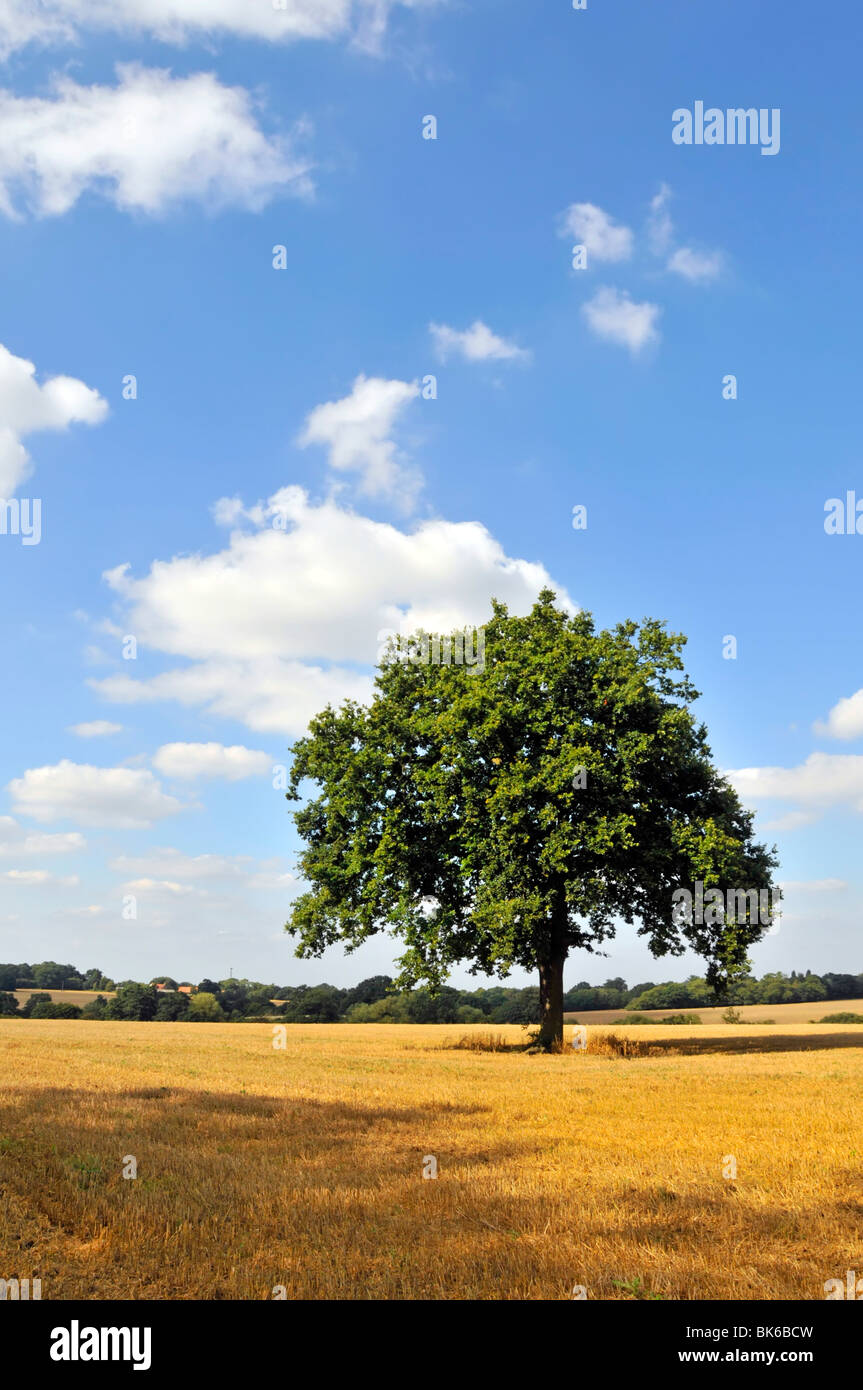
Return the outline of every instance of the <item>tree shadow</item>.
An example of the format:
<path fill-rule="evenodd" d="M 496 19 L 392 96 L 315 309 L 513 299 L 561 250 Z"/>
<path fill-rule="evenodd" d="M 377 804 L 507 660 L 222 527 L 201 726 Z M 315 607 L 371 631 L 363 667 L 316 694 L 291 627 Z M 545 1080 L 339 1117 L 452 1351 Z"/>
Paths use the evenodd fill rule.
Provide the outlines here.
<path fill-rule="evenodd" d="M 643 1030 L 652 1054 L 685 1055 L 786 1052 L 858 1048 L 863 1049 L 863 1031 L 832 1034 L 783 1035 L 779 1034 L 754 1036 L 658 1038 L 650 1037 L 651 1028 L 639 1029 L 639 1039 Z"/>

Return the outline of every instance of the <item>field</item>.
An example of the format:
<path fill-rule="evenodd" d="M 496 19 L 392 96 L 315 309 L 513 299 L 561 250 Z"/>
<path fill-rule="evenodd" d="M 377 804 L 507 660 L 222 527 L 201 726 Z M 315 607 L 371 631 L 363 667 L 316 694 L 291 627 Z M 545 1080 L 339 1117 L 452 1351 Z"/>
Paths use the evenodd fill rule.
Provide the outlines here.
<path fill-rule="evenodd" d="M 107 999 L 114 997 L 115 991 L 66 990 L 54 989 L 23 989 L 12 991 L 20 1006 L 24 1006 L 28 998 L 34 993 L 50 995 L 51 1001 L 57 1003 L 70 1003 L 82 1008 L 101 996 Z"/>
<path fill-rule="evenodd" d="M 0 1276 L 42 1278 L 42 1298 L 269 1299 L 280 1284 L 291 1299 L 571 1299 L 577 1285 L 592 1299 L 824 1299 L 824 1281 L 863 1268 L 863 1029 L 812 1025 L 631 1028 L 653 1054 L 629 1059 L 573 1051 L 557 1056 L 459 1050 L 458 1039 L 488 1032 L 483 1026 L 289 1025 L 284 1050 L 273 1049 L 273 1026 L 0 1020 Z M 525 1041 L 521 1028 L 496 1028 L 513 1047 Z M 130 1155 L 137 1161 L 137 1178 L 122 1177 Z"/>
<path fill-rule="evenodd" d="M 749 1023 L 773 1021 L 778 1024 L 797 1023 L 808 1023 L 839 1012 L 849 1012 L 863 1016 L 863 999 L 834 1000 L 776 1005 L 745 1005 L 738 1009 L 742 1021 Z M 665 1016 L 674 1013 L 696 1013 L 705 1025 L 711 1023 L 722 1024 L 723 1034 L 725 1029 L 722 1019 L 726 1007 L 707 1008 L 699 1006 L 687 1006 L 680 1008 L 641 1011 L 646 1016 L 660 1020 Z M 619 1008 L 610 1010 L 583 1011 L 564 1015 L 567 1021 L 576 1021 L 586 1024 L 607 1024 L 626 1017 L 626 1011 Z"/>

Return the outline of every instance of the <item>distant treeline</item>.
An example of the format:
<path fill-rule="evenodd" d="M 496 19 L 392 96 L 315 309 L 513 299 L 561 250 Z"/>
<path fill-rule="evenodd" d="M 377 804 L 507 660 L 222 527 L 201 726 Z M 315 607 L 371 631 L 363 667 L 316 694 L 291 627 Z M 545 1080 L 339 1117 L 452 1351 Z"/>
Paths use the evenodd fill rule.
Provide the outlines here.
<path fill-rule="evenodd" d="M 194 985 L 162 974 L 147 984 L 128 980 L 116 983 L 95 969 L 80 973 L 74 966 L 42 961 L 38 965 L 0 964 L 0 1016 L 102 1019 L 136 1021 L 238 1021 L 268 1018 L 290 1023 L 376 1022 L 529 1024 L 539 1022 L 539 990 L 535 987 L 516 989 L 498 986 L 467 991 L 444 986 L 436 995 L 425 989 L 397 992 L 389 975 L 374 976 L 347 990 L 327 985 L 275 986 L 245 979 L 203 980 Z M 599 987 L 582 981 L 565 993 L 565 1009 L 569 1014 L 611 1009 L 639 1011 L 728 1005 L 775 1004 L 863 998 L 863 975 L 807 972 L 776 973 L 742 979 L 719 998 L 701 977 L 691 976 L 684 982 L 644 982 L 631 987 L 621 978 L 609 979 Z M 110 1000 L 102 995 L 81 1008 L 70 1002 L 52 1002 L 47 990 L 117 991 Z M 35 991 L 22 1007 L 11 991 L 18 989 Z"/>

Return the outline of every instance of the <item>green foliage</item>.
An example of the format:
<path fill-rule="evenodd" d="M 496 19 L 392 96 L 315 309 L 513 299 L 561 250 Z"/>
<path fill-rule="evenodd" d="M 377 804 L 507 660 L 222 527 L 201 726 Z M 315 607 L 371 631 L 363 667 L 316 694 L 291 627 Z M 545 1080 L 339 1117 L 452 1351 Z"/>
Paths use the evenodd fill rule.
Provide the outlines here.
<path fill-rule="evenodd" d="M 31 1017 L 35 1008 L 41 1005 L 49 1004 L 52 1002 L 50 993 L 44 992 L 36 992 L 30 994 L 21 1008 L 21 1015 L 24 1017 Z"/>
<path fill-rule="evenodd" d="M 188 994 L 178 993 L 167 993 L 159 995 L 156 1011 L 153 1017 L 156 1022 L 170 1022 L 183 1020 L 188 1016 L 190 1008 L 190 1002 Z"/>
<path fill-rule="evenodd" d="M 214 994 L 202 990 L 191 996 L 187 1017 L 189 1022 L 209 1022 L 224 1021 L 225 1013 Z"/>
<path fill-rule="evenodd" d="M 107 1008 L 108 1002 L 103 995 L 98 995 L 96 999 L 91 1001 L 84 1006 L 81 1012 L 81 1017 L 86 1020 L 105 1020 L 108 1016 Z"/>
<path fill-rule="evenodd" d="M 19 1005 L 18 1001 L 13 993 L 5 991 L 0 991 L 0 1016 L 5 1017 L 17 1016 L 19 1010 Z"/>
<path fill-rule="evenodd" d="M 300 785 L 315 784 L 317 791 L 294 815 L 302 839 L 301 872 L 311 888 L 296 900 L 287 929 L 298 938 L 297 955 L 315 958 L 338 941 L 353 949 L 385 929 L 402 939 L 398 985 L 440 987 L 453 965 L 466 962 L 474 972 L 504 976 L 514 968 L 539 969 L 544 1006 L 561 986 L 563 963 L 569 950 L 600 951 L 620 920 L 635 923 L 657 957 L 690 947 L 706 959 L 709 984 L 722 987 L 747 967 L 747 949 L 765 930 L 755 921 L 709 925 L 676 921 L 673 888 L 698 881 L 723 889 L 769 887 L 776 856 L 752 839 L 752 816 L 713 766 L 705 732 L 689 709 L 697 694 L 682 671 L 682 639 L 651 619 L 597 632 L 589 614 L 567 615 L 545 589 L 528 617 L 514 617 L 497 601 L 485 633 L 485 668 L 392 660 L 380 667 L 373 704 L 324 710 L 295 746 L 289 800 L 300 801 Z M 586 769 L 586 787 L 572 785 L 578 768 Z M 558 994 L 556 1030 L 562 1028 Z"/>
<path fill-rule="evenodd" d="M 82 1009 L 68 1002 L 53 1002 L 49 1000 L 36 1003 L 31 1009 L 28 1016 L 34 1019 L 70 1019 L 82 1017 Z"/>
<path fill-rule="evenodd" d="M 106 1007 L 105 1017 L 114 1020 L 146 1021 L 154 1018 L 159 1002 L 158 994 L 154 987 L 129 981 L 120 985 L 114 998 L 109 1001 Z"/>
<path fill-rule="evenodd" d="M 863 1014 L 857 1014 L 852 1012 L 844 1011 L 825 1016 L 819 1021 L 822 1023 L 847 1024 L 863 1024 Z"/>

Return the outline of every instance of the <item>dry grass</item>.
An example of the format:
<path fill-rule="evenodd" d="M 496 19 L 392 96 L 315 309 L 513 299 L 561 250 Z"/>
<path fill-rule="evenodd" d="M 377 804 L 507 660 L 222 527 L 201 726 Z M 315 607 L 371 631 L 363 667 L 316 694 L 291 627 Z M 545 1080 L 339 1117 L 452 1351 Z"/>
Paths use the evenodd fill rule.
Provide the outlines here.
<path fill-rule="evenodd" d="M 54 1003 L 71 1003 L 82 1008 L 99 997 L 110 999 L 115 997 L 115 991 L 107 990 L 100 991 L 80 990 L 43 989 L 33 988 L 12 991 L 22 1009 L 31 994 L 48 994 Z"/>
<path fill-rule="evenodd" d="M 850 1012 L 863 1013 L 863 1001 L 858 999 L 849 1001 L 825 1000 L 806 1003 L 739 1006 L 741 1021 L 751 1023 L 774 1021 L 778 1023 L 808 1023 L 835 1012 Z M 670 1013 L 689 1012 L 697 1013 L 704 1024 L 722 1023 L 726 1006 L 706 1007 L 692 1005 L 681 1008 L 667 1008 L 659 1010 L 638 1010 L 646 1016 L 660 1020 Z M 625 1011 L 620 1008 L 606 1010 L 580 1011 L 564 1015 L 567 1020 L 584 1024 L 603 1025 L 616 1022 L 625 1016 Z"/>
<path fill-rule="evenodd" d="M 42 1277 L 44 1298 L 268 1299 L 281 1283 L 290 1298 L 566 1299 L 582 1284 L 591 1298 L 626 1299 L 626 1284 L 669 1299 L 821 1299 L 825 1280 L 862 1267 L 863 1035 L 840 1026 L 733 1027 L 630 1030 L 654 1054 L 635 1058 L 569 1051 L 562 1057 L 459 1049 L 470 1026 L 342 1025 L 287 1027 L 287 1050 L 275 1051 L 270 1025 L 140 1024 L 2 1020 L 0 1029 L 0 1277 Z M 121 1178 L 124 1155 L 137 1158 L 138 1179 Z M 440 1165 L 437 1179 L 423 1180 L 423 1163 L 431 1154 Z M 506 1044 L 524 1044 L 523 1029 L 501 1029 Z M 736 1180 L 722 1177 L 728 1154 L 737 1160 Z M 703 1051 L 709 1042 L 741 1051 Z"/>

